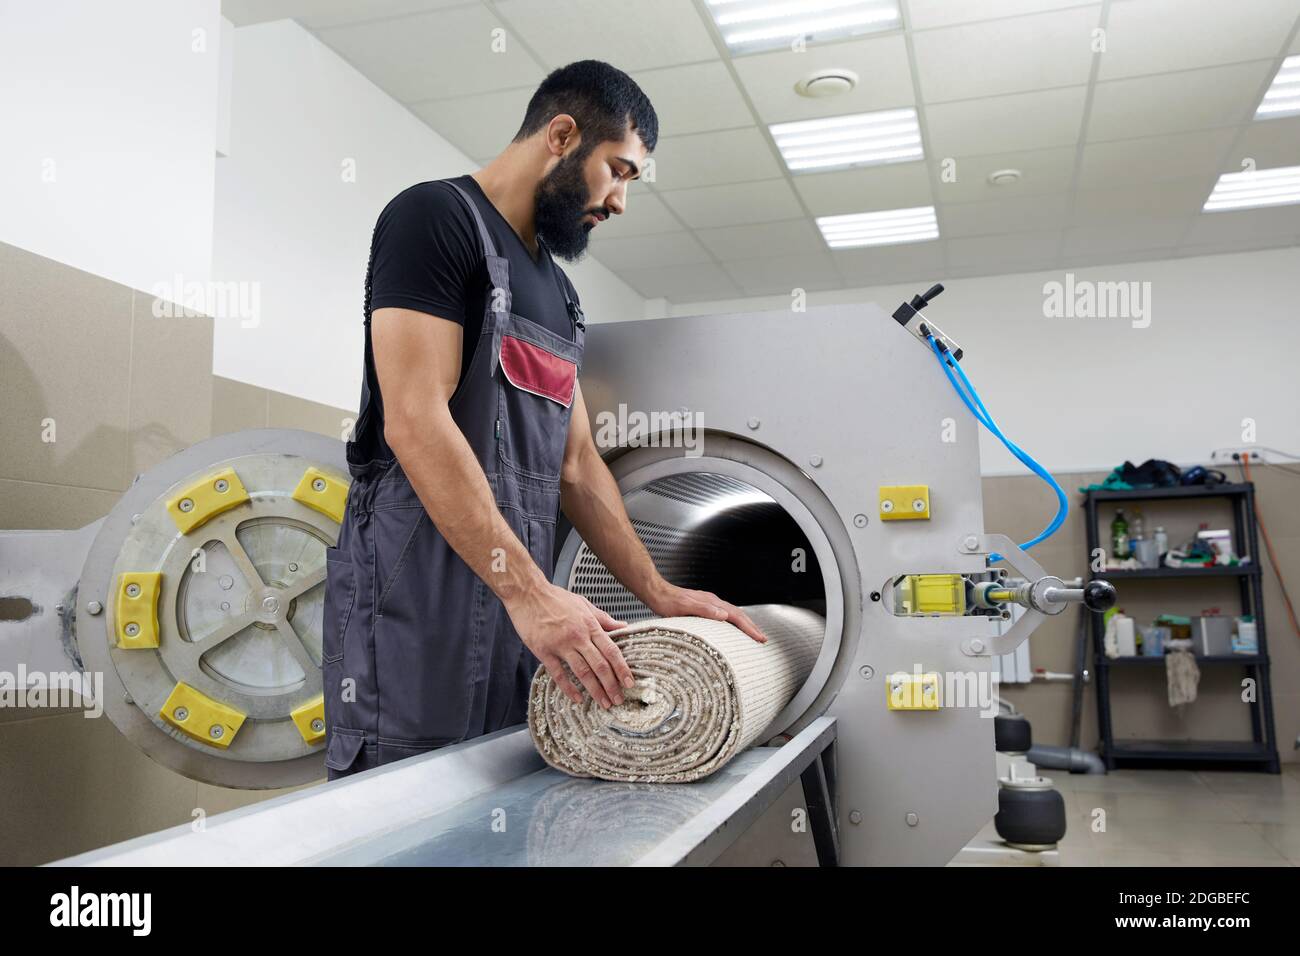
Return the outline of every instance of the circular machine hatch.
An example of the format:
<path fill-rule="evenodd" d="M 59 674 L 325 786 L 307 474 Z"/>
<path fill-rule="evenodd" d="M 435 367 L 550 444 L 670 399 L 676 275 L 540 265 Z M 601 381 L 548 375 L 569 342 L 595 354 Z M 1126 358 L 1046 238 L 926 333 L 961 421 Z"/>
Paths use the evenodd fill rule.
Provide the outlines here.
<path fill-rule="evenodd" d="M 826 633 L 819 656 L 806 683 L 763 733 L 760 740 L 798 731 L 829 706 L 855 656 L 861 618 L 860 577 L 844 522 L 815 483 L 787 459 L 762 446 L 725 435 L 708 434 L 700 456 L 684 457 L 680 449 L 647 447 L 627 450 L 610 463 L 631 521 L 665 579 L 678 586 L 708 590 L 737 605 L 779 603 L 809 608 L 826 617 Z M 621 620 L 633 622 L 652 618 L 655 614 L 621 584 L 567 523 L 560 536 L 554 580 Z"/>
<path fill-rule="evenodd" d="M 336 542 L 349 481 L 343 446 L 337 439 L 296 430 L 258 429 L 224 435 L 195 444 L 141 475 L 103 521 L 83 565 L 77 592 L 76 645 L 87 674 L 102 675 L 104 713 L 125 736 L 159 763 L 191 778 L 219 786 L 260 789 L 294 786 L 324 777 L 323 695 L 320 670 L 327 549 Z"/>

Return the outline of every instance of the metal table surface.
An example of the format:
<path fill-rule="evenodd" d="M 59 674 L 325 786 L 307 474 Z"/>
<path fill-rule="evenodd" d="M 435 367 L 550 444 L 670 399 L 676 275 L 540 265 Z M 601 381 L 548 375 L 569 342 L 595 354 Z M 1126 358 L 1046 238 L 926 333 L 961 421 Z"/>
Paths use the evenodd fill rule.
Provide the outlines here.
<path fill-rule="evenodd" d="M 543 764 L 523 729 L 507 731 L 210 818 L 201 830 L 185 825 L 59 861 L 58 865 L 214 865 L 559 866 L 706 865 L 718 856 L 801 776 L 818 772 L 836 737 L 836 719 L 821 716 L 784 745 L 749 749 L 707 779 L 689 784 L 618 783 L 570 777 Z"/>

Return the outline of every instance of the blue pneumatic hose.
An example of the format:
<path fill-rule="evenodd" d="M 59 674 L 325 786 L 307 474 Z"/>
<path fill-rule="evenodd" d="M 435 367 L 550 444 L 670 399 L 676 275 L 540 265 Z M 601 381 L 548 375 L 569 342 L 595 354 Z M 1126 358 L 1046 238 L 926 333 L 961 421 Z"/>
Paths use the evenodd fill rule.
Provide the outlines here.
<path fill-rule="evenodd" d="M 983 404 L 977 392 L 957 360 L 940 348 L 933 336 L 926 337 L 953 389 L 975 418 L 982 424 L 1020 461 L 1049 485 L 1057 496 L 1058 510 L 1051 523 L 1041 533 L 1019 546 L 1026 551 L 1051 536 L 1061 527 L 1068 513 L 1068 500 L 1063 490 L 1051 475 L 1037 462 L 1002 433 Z M 1000 555 L 990 554 L 988 559 L 991 564 L 1001 559 Z M 954 369 L 961 380 L 960 385 L 953 373 Z"/>

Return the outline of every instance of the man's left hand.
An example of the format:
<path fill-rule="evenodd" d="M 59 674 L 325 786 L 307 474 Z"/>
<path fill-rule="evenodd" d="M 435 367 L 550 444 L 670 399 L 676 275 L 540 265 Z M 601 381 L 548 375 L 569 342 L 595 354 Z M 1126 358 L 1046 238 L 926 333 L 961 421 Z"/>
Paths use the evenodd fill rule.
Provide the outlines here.
<path fill-rule="evenodd" d="M 665 582 L 651 599 L 644 602 L 660 617 L 694 616 L 729 622 L 759 643 L 766 643 L 768 639 L 743 610 L 707 591 L 682 588 Z"/>

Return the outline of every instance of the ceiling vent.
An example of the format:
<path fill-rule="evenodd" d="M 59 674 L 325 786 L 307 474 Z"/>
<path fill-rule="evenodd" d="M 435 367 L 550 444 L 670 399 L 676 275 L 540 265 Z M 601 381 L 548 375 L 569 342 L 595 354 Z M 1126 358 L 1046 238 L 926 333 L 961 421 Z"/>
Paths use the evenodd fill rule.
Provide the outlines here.
<path fill-rule="evenodd" d="M 850 91 L 856 87 L 859 77 L 854 71 L 843 69 L 827 69 L 816 71 L 803 78 L 794 87 L 799 95 L 811 98 L 820 98 L 841 95 Z"/>

